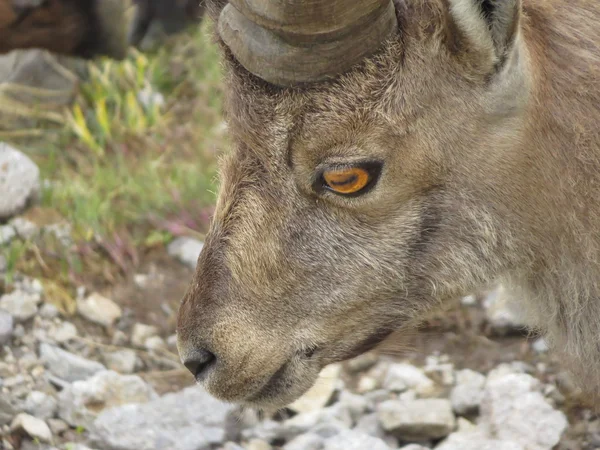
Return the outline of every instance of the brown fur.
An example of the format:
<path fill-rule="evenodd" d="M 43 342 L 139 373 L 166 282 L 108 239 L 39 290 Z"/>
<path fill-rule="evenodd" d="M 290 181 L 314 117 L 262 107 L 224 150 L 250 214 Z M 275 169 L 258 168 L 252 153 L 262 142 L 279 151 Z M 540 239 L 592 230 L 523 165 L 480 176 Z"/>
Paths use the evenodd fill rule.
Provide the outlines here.
<path fill-rule="evenodd" d="M 223 163 L 221 186 L 215 217 L 191 285 L 182 303 L 178 323 L 179 349 L 184 360 L 203 347 L 217 356 L 205 379 L 206 388 L 218 398 L 258 406 L 283 406 L 310 388 L 322 366 L 353 356 L 374 346 L 392 331 L 410 327 L 434 307 L 502 280 L 516 288 L 533 321 L 586 377 L 591 392 L 600 387 L 600 266 L 600 4 L 595 0 L 531 0 L 503 2 L 490 27 L 482 26 L 473 0 L 398 0 L 399 32 L 379 53 L 333 81 L 291 89 L 275 88 L 245 71 L 222 45 L 227 71 L 227 116 L 236 147 Z M 385 168 L 375 189 L 363 196 L 350 199 L 312 191 L 315 168 L 327 161 L 352 161 L 363 157 L 382 159 Z M 212 6 L 215 18 L 224 1 L 215 1 Z"/>
<path fill-rule="evenodd" d="M 19 49 L 42 48 L 59 54 L 88 57 L 104 54 L 121 59 L 124 55 L 124 43 L 125 30 L 120 30 L 124 25 L 122 14 L 123 7 L 120 1 L 106 0 L 48 0 L 39 5 L 35 1 L 23 0 L 0 0 L 0 54 Z"/>

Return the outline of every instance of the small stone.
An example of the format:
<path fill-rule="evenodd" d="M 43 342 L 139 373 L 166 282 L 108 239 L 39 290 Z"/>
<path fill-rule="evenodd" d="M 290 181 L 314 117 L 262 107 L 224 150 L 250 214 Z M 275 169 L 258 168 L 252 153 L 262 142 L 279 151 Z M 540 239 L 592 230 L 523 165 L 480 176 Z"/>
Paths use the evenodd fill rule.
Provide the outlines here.
<path fill-rule="evenodd" d="M 31 391 L 25 402 L 24 407 L 24 411 L 40 419 L 46 420 L 53 417 L 57 413 L 58 404 L 57 400 L 53 397 L 45 393 L 38 391 Z"/>
<path fill-rule="evenodd" d="M 520 309 L 518 304 L 509 294 L 503 286 L 499 286 L 496 290 L 492 292 L 484 299 L 483 304 L 486 313 L 486 317 L 492 328 L 498 335 L 504 335 L 516 332 L 522 332 L 528 327 L 524 319 L 524 313 Z"/>
<path fill-rule="evenodd" d="M 328 450 L 388 450 L 391 448 L 382 440 L 354 430 L 346 430 L 326 440 L 323 449 Z"/>
<path fill-rule="evenodd" d="M 562 412 L 554 409 L 540 392 L 541 385 L 538 380 L 527 374 L 508 373 L 504 375 L 488 376 L 481 405 L 481 417 L 484 422 L 489 424 L 490 430 L 497 439 L 516 443 L 521 445 L 528 450 L 549 450 L 559 443 L 561 436 L 568 426 L 567 418 Z"/>
<path fill-rule="evenodd" d="M 273 420 L 263 420 L 255 427 L 244 429 L 242 432 L 242 439 L 249 440 L 256 439 L 266 441 L 272 441 L 287 436 L 295 436 L 297 433 L 290 432 L 289 426 L 282 424 Z M 305 430 L 309 428 L 307 427 L 302 429 Z M 293 418 L 288 420 L 295 419 Z"/>
<path fill-rule="evenodd" d="M 40 176 L 39 169 L 31 159 L 21 152 L 5 143 L 0 143 L 0 191 L 2 194 L 0 197 L 0 219 L 5 219 L 10 217 L 22 210 L 30 199 L 36 195 L 40 187 Z"/>
<path fill-rule="evenodd" d="M 549 349 L 549 347 L 547 341 L 542 337 L 534 341 L 532 345 L 532 349 L 537 353 L 541 354 L 542 353 L 546 353 Z"/>
<path fill-rule="evenodd" d="M 246 450 L 271 450 L 273 449 L 271 445 L 267 442 L 263 440 L 259 439 L 253 439 L 248 442 L 249 443 L 245 446 Z"/>
<path fill-rule="evenodd" d="M 320 436 L 312 433 L 308 433 L 297 437 L 283 446 L 283 450 L 322 450 L 324 445 L 324 439 Z"/>
<path fill-rule="evenodd" d="M 146 341 L 150 338 L 154 336 L 158 335 L 158 330 L 156 327 L 139 323 L 136 323 L 133 327 L 131 335 L 131 343 L 136 347 L 140 348 L 144 348 Z"/>
<path fill-rule="evenodd" d="M 169 244 L 167 250 L 168 254 L 176 258 L 189 267 L 193 269 L 196 267 L 197 261 L 204 244 L 200 241 L 189 237 L 179 237 Z"/>
<path fill-rule="evenodd" d="M 55 419 L 51 418 L 47 420 L 47 422 L 51 430 L 53 435 L 57 436 L 62 434 L 68 430 L 69 429 L 69 425 L 67 423 L 60 419 Z"/>
<path fill-rule="evenodd" d="M 378 405 L 378 416 L 383 429 L 400 439 L 417 441 L 431 439 L 438 439 L 447 436 L 454 430 L 456 423 L 450 401 L 443 399 L 419 399 L 421 400 L 405 401 L 390 400 Z"/>
<path fill-rule="evenodd" d="M 145 403 L 157 398 L 156 392 L 139 377 L 134 375 L 121 375 L 113 371 L 103 371 L 84 381 L 76 381 L 59 393 L 59 416 L 72 426 L 82 426 L 89 428 L 97 416 L 105 409 L 133 403 Z"/>
<path fill-rule="evenodd" d="M 113 352 L 104 354 L 104 361 L 108 369 L 124 374 L 129 374 L 134 372 L 135 368 L 136 360 L 137 356 L 134 350 L 124 349 L 117 351 Z"/>
<path fill-rule="evenodd" d="M 483 391 L 486 381 L 485 376 L 477 372 L 467 369 L 457 372 L 456 379 L 456 385 L 452 391 L 450 398 L 453 409 L 456 413 L 462 415 L 476 412 L 479 408 L 483 395 Z"/>
<path fill-rule="evenodd" d="M 233 442 L 228 442 L 223 446 L 223 450 L 245 450 L 244 447 L 241 446 Z"/>
<path fill-rule="evenodd" d="M 127 345 L 129 341 L 129 339 L 126 333 L 120 330 L 115 330 L 111 340 L 112 345 L 121 347 Z"/>
<path fill-rule="evenodd" d="M 39 316 L 45 319 L 53 319 L 59 316 L 61 314 L 60 313 L 57 307 L 49 303 L 43 303 L 39 309 Z"/>
<path fill-rule="evenodd" d="M 362 394 L 370 392 L 379 389 L 380 385 L 379 381 L 375 378 L 368 375 L 365 375 L 360 378 L 357 388 L 358 392 Z"/>
<path fill-rule="evenodd" d="M 15 230 L 12 226 L 8 225 L 4 225 L 0 226 L 0 246 L 8 245 L 17 235 Z"/>
<path fill-rule="evenodd" d="M 95 361 L 89 360 L 46 343 L 40 344 L 40 358 L 51 373 L 65 381 L 72 382 L 80 380 L 84 380 L 102 371 L 106 370 L 105 366 Z"/>
<path fill-rule="evenodd" d="M 152 336 L 147 339 L 146 339 L 144 343 L 144 347 L 148 350 L 166 350 L 167 346 L 164 340 L 159 336 Z"/>
<path fill-rule="evenodd" d="M 77 336 L 77 328 L 72 323 L 68 322 L 62 322 L 51 334 L 51 338 L 58 343 L 65 343 L 73 339 Z"/>
<path fill-rule="evenodd" d="M 198 386 L 192 386 L 180 392 L 169 394 L 146 403 L 127 404 L 102 411 L 90 429 L 91 444 L 102 449 L 113 448 L 143 450 L 207 450 L 223 443 L 226 439 L 223 425 L 228 417 L 235 410 L 234 406 L 217 400 Z"/>
<path fill-rule="evenodd" d="M 94 293 L 84 299 L 77 299 L 77 307 L 79 314 L 91 322 L 107 327 L 111 327 L 122 315 L 122 309 L 113 301 L 96 293 Z"/>
<path fill-rule="evenodd" d="M 359 419 L 354 429 L 375 437 L 382 439 L 386 437 L 385 431 L 383 429 L 379 421 L 377 413 L 371 413 L 364 416 Z"/>
<path fill-rule="evenodd" d="M 170 349 L 175 350 L 177 349 L 177 335 L 173 334 L 174 335 L 170 335 L 167 339 L 167 345 Z"/>
<path fill-rule="evenodd" d="M 476 296 L 472 295 L 470 295 L 463 297 L 461 300 L 461 304 L 465 306 L 474 306 L 477 304 L 477 300 Z"/>
<path fill-rule="evenodd" d="M 319 375 L 319 377 L 312 388 L 288 407 L 290 410 L 300 413 L 311 412 L 323 408 L 329 402 L 336 389 L 336 383 L 339 377 L 342 367 L 338 364 L 331 364 L 323 369 Z"/>
<path fill-rule="evenodd" d="M 365 412 L 368 408 L 369 404 L 367 399 L 363 396 L 357 395 L 345 390 L 342 390 L 339 396 L 338 402 L 336 406 L 343 408 L 348 410 L 351 417 L 355 423 Z"/>
<path fill-rule="evenodd" d="M 22 239 L 26 240 L 30 240 L 37 236 L 40 230 L 38 226 L 33 222 L 22 217 L 16 217 L 10 221 L 10 225 L 14 228 L 18 236 Z"/>
<path fill-rule="evenodd" d="M 5 399 L 0 396 L 0 426 L 6 425 L 6 424 L 10 423 L 13 418 L 17 413 L 17 411 L 12 404 Z"/>
<path fill-rule="evenodd" d="M 39 440 L 41 442 L 50 442 L 52 439 L 52 434 L 50 429 L 46 423 L 42 420 L 27 414 L 21 413 L 15 417 L 11 425 L 11 431 L 19 433 L 24 433 L 33 439 Z"/>
<path fill-rule="evenodd" d="M 383 387 L 391 391 L 398 392 L 402 392 L 408 389 L 412 389 L 419 393 L 423 393 L 430 392 L 434 387 L 433 381 L 420 369 L 412 365 L 403 363 L 396 363 L 389 366 L 388 370 L 383 383 Z"/>
<path fill-rule="evenodd" d="M 16 322 L 24 322 L 34 317 L 37 312 L 37 306 L 40 302 L 41 298 L 39 294 L 31 294 L 18 290 L 16 290 L 11 293 L 3 295 L 0 299 L 0 308 L 11 314 Z"/>
<path fill-rule="evenodd" d="M 7 344 L 11 339 L 13 334 L 14 322 L 12 315 L 8 312 L 0 309 L 0 346 Z"/>

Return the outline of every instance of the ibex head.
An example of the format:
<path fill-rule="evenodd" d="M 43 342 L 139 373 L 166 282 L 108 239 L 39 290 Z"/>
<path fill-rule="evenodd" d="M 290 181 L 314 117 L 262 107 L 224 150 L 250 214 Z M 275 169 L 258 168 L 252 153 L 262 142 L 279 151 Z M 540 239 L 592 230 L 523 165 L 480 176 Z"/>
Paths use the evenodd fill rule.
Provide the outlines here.
<path fill-rule="evenodd" d="M 527 54 L 520 38 L 520 2 L 516 0 L 232 0 L 224 7 L 212 4 L 227 67 L 227 116 L 236 147 L 222 165 L 221 187 L 213 223 L 198 262 L 196 273 L 182 304 L 178 320 L 179 351 L 185 364 L 213 395 L 225 400 L 262 407 L 281 407 L 307 391 L 324 365 L 350 358 L 376 346 L 393 331 L 410 327 L 438 303 L 464 294 L 525 262 L 526 253 L 513 250 L 520 244 L 511 232 L 520 222 L 508 204 L 525 192 L 511 176 L 522 129 L 529 82 Z"/>

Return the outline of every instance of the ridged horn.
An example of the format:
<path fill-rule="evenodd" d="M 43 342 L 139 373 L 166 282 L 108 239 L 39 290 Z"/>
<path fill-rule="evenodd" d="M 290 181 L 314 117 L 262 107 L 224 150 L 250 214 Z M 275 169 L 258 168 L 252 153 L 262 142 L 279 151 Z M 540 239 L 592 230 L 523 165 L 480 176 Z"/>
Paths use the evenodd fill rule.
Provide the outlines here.
<path fill-rule="evenodd" d="M 270 83 L 285 87 L 303 83 L 317 82 L 347 71 L 354 65 L 377 50 L 397 29 L 396 15 L 392 0 L 230 0 L 219 15 L 218 32 L 235 57 L 248 71 Z"/>

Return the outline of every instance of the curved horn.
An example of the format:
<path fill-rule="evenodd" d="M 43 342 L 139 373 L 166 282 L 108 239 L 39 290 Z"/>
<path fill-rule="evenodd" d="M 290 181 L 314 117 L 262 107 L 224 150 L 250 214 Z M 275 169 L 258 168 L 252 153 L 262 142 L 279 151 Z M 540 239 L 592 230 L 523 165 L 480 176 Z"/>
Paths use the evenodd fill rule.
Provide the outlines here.
<path fill-rule="evenodd" d="M 282 86 L 319 81 L 348 70 L 355 64 L 375 51 L 398 27 L 392 0 L 230 0 L 221 13 L 218 25 L 219 34 L 236 58 L 247 70 L 268 82 Z"/>

